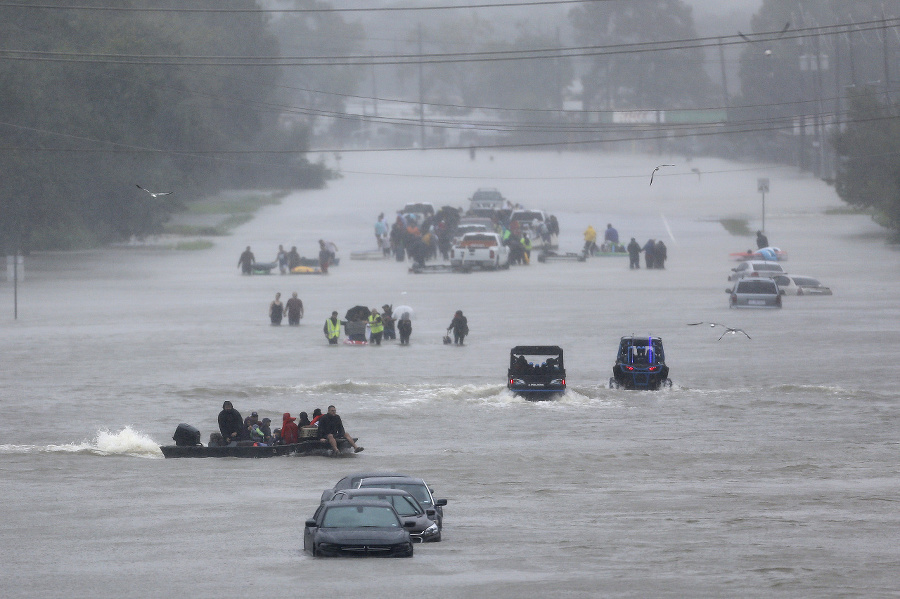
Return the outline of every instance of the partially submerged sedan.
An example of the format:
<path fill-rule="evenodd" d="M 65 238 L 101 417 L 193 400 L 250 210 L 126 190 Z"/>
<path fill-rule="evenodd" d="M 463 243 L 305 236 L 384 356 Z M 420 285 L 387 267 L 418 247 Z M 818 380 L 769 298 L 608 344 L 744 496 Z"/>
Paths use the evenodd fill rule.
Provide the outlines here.
<path fill-rule="evenodd" d="M 365 488 L 361 489 L 346 489 L 335 492 L 331 501 L 356 501 L 377 500 L 389 503 L 394 507 L 400 517 L 404 521 L 415 520 L 415 526 L 408 529 L 412 540 L 416 542 L 439 542 L 441 538 L 441 531 L 435 522 L 436 516 L 435 509 L 426 509 L 407 491 L 400 489 Z"/>
<path fill-rule="evenodd" d="M 435 516 L 434 520 L 440 530 L 442 529 L 443 517 L 443 507 L 447 505 L 447 499 L 437 499 L 433 498 L 433 492 L 422 478 L 389 476 L 383 477 L 364 478 L 358 482 L 358 488 L 400 489 L 409 492 L 421 505 L 426 510 L 435 509 Z"/>
<path fill-rule="evenodd" d="M 798 275 L 779 275 L 772 278 L 779 287 L 779 292 L 783 295 L 832 295 L 832 290 L 828 287 L 822 285 L 817 279 L 810 277 Z"/>
<path fill-rule="evenodd" d="M 733 287 L 725 290 L 729 295 L 729 308 L 769 308 L 780 309 L 782 305 L 782 298 L 777 284 L 774 279 L 749 277 L 735 281 Z"/>
<path fill-rule="evenodd" d="M 409 530 L 415 526 L 415 520 L 408 520 L 403 522 L 391 504 L 375 500 L 359 501 L 330 501 L 322 505 L 314 518 L 305 521 L 303 548 L 315 557 L 412 557 L 414 549 Z"/>

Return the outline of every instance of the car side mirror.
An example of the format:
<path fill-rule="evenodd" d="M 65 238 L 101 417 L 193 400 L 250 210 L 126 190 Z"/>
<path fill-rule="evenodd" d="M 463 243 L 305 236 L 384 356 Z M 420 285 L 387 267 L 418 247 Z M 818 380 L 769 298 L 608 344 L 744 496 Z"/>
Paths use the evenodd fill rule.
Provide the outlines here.
<path fill-rule="evenodd" d="M 305 521 L 305 526 L 311 528 L 315 528 L 316 526 L 316 520 L 312 519 L 309 519 Z"/>
<path fill-rule="evenodd" d="M 416 522 L 414 521 L 404 521 L 403 523 L 403 527 L 407 529 L 415 528 L 416 526 Z"/>
<path fill-rule="evenodd" d="M 725 291 L 726 293 L 730 294 L 732 291 L 732 289 L 730 288 L 726 288 Z"/>
<path fill-rule="evenodd" d="M 439 499 L 435 500 L 435 506 L 440 506 L 438 507 L 446 506 L 448 502 L 447 499 Z"/>
<path fill-rule="evenodd" d="M 786 295 L 786 294 L 785 290 L 781 289 L 780 291 L 779 289 L 779 295 Z"/>
<path fill-rule="evenodd" d="M 435 515 L 436 517 L 436 510 L 432 509 L 427 509 L 426 511 L 425 509 L 425 513 L 429 518 L 433 518 Z"/>

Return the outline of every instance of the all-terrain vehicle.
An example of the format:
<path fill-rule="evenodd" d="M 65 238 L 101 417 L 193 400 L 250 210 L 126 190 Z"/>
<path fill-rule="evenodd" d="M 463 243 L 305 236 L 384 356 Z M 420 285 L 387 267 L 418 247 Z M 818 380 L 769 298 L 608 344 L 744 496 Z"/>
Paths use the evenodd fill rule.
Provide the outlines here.
<path fill-rule="evenodd" d="M 566 375 L 563 356 L 563 350 L 557 346 L 516 346 L 510 350 L 510 359 L 508 371 L 508 388 L 514 393 L 530 400 L 552 399 L 553 396 L 565 393 L 566 387 Z"/>
<path fill-rule="evenodd" d="M 610 388 L 640 389 L 656 390 L 663 386 L 671 386 L 672 382 L 668 377 L 669 369 L 666 365 L 662 339 L 658 337 L 623 336 L 620 341 L 619 349 L 613 369 L 613 376 L 609 381 Z"/>

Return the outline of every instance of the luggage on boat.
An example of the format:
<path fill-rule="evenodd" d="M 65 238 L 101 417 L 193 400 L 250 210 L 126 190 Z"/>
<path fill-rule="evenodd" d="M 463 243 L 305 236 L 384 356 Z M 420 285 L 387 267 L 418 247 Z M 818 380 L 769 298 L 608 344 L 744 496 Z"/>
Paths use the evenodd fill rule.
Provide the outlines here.
<path fill-rule="evenodd" d="M 201 435 L 200 431 L 196 428 L 186 423 L 179 423 L 173 436 L 176 446 L 192 446 L 203 445 L 200 441 Z"/>

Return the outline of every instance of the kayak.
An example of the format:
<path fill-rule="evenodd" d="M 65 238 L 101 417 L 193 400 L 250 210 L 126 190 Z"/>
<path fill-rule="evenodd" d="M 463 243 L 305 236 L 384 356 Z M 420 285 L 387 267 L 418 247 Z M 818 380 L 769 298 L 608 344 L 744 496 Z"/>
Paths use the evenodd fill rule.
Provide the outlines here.
<path fill-rule="evenodd" d="M 322 274 L 321 270 L 317 267 L 303 266 L 296 266 L 290 270 L 290 274 Z"/>
<path fill-rule="evenodd" d="M 169 445 L 160 447 L 165 458 L 212 458 L 219 457 L 260 458 L 289 455 L 329 455 L 331 445 L 318 439 L 309 439 L 292 444 L 269 446 L 253 445 L 237 446 Z M 354 455 L 353 450 L 348 441 L 342 438 L 337 440 L 339 450 L 342 455 Z"/>

